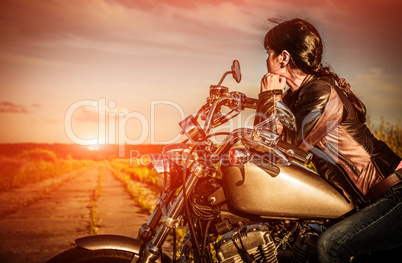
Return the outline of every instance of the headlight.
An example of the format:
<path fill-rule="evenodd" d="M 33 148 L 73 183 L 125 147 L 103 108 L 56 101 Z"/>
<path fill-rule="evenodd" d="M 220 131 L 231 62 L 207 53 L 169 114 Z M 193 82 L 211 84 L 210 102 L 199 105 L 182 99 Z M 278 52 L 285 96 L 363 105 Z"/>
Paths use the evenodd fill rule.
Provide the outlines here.
<path fill-rule="evenodd" d="M 150 160 L 153 166 L 157 173 L 157 182 L 162 191 L 167 187 L 168 187 L 168 182 L 170 182 L 170 173 L 169 160 L 166 155 L 162 154 L 152 154 L 154 155 L 150 155 Z"/>
<path fill-rule="evenodd" d="M 171 144 L 173 145 L 168 145 L 163 148 L 163 153 L 156 155 L 151 155 L 150 158 L 152 164 L 157 172 L 157 180 L 159 187 L 163 190 L 167 189 L 171 190 L 175 190 L 182 185 L 182 181 L 184 166 L 187 159 L 189 155 L 190 150 L 188 144 Z M 190 156 L 190 162 L 193 160 Z"/>

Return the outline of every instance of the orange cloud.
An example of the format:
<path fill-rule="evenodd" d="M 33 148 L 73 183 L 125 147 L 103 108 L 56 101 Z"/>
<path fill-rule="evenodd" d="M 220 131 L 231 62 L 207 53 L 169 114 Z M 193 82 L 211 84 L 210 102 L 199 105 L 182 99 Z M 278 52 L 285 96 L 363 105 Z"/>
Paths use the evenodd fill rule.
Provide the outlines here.
<path fill-rule="evenodd" d="M 17 105 L 12 102 L 5 101 L 1 101 L 3 102 L 0 102 L 0 113 L 28 113 L 27 109 L 22 105 Z"/>

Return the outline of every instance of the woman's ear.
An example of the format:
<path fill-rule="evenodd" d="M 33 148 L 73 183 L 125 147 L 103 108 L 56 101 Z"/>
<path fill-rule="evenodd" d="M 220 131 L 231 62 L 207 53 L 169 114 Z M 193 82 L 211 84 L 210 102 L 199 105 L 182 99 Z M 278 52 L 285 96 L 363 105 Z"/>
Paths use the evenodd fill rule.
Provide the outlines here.
<path fill-rule="evenodd" d="M 283 68 L 287 66 L 289 62 L 290 58 L 290 54 L 287 50 L 283 50 L 281 54 L 281 59 L 282 61 L 280 63 L 281 67 Z"/>

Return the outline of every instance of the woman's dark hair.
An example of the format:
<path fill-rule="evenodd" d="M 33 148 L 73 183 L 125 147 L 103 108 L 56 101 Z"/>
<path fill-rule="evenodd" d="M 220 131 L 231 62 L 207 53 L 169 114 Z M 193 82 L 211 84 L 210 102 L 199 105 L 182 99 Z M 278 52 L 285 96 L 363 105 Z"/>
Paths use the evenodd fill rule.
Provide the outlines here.
<path fill-rule="evenodd" d="M 323 42 L 316 28 L 310 23 L 301 19 L 293 19 L 280 23 L 276 20 L 268 20 L 278 24 L 267 32 L 264 41 L 264 45 L 265 49 L 274 51 L 277 55 L 282 53 L 283 49 L 289 52 L 290 56 L 289 64 L 292 69 L 298 69 L 307 74 L 313 75 L 318 78 L 326 78 L 330 77 L 335 79 L 340 87 L 352 102 L 357 112 L 359 120 L 364 123 L 366 120 L 366 107 L 355 95 L 350 89 L 350 85 L 343 79 L 340 79 L 335 73 L 331 72 L 330 67 L 324 67 L 322 63 L 323 47 Z"/>

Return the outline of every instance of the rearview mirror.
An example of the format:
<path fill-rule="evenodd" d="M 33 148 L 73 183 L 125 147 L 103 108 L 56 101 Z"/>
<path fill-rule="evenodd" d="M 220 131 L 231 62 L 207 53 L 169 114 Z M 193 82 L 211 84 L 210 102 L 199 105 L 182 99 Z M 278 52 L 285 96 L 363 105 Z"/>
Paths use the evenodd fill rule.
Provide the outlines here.
<path fill-rule="evenodd" d="M 238 84 L 241 80 L 241 73 L 239 61 L 235 60 L 234 60 L 231 68 L 232 72 L 232 75 L 233 77 L 236 81 Z"/>
<path fill-rule="evenodd" d="M 234 60 L 231 67 L 231 71 L 229 71 L 225 72 L 218 84 L 218 85 L 215 86 L 221 86 L 221 85 L 225 78 L 228 74 L 232 74 L 233 77 L 236 81 L 238 84 L 241 80 L 241 74 L 239 61 L 235 60 Z"/>

